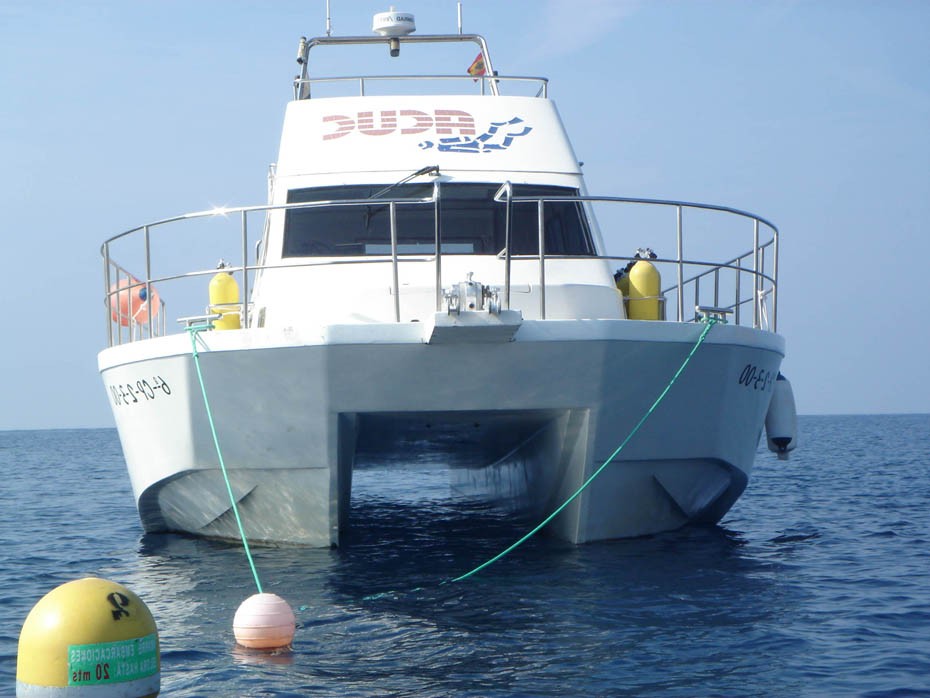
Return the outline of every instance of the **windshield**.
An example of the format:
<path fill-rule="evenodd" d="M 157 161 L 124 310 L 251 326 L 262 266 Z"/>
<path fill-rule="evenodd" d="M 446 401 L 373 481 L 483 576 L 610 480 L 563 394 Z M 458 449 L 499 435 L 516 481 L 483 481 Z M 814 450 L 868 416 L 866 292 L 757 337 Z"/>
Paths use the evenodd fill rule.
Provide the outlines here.
<path fill-rule="evenodd" d="M 387 203 L 329 206 L 286 211 L 283 257 L 388 255 L 391 251 L 389 207 Z M 440 209 L 442 254 L 496 255 L 505 248 L 506 205 L 493 200 L 500 184 L 442 184 Z M 586 218 L 579 202 L 551 202 L 545 204 L 545 253 L 552 255 L 591 256 L 595 254 Z M 434 203 L 422 204 L 396 204 L 398 254 L 432 254 L 435 249 Z M 517 203 L 512 206 L 511 255 L 538 255 L 538 212 L 535 203 Z M 384 189 L 384 185 L 354 185 L 290 190 L 287 203 L 365 199 Z M 563 187 L 528 185 L 513 185 L 513 196 L 578 196 L 578 190 Z M 433 184 L 403 184 L 392 188 L 388 195 L 393 198 L 422 198 L 432 196 Z"/>

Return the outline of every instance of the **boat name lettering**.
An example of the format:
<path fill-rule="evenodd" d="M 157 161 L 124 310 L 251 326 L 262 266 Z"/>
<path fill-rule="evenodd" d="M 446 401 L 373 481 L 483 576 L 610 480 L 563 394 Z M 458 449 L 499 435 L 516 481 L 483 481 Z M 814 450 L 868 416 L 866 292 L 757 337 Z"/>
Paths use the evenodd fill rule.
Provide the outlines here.
<path fill-rule="evenodd" d="M 776 372 L 770 371 L 751 364 L 747 364 L 740 374 L 738 381 L 739 384 L 756 390 L 769 391 L 771 390 L 777 376 Z"/>
<path fill-rule="evenodd" d="M 378 112 L 369 111 L 359 112 L 355 115 L 332 114 L 321 117 L 323 124 L 332 124 L 336 129 L 323 135 L 322 140 L 331 140 L 341 138 L 356 130 L 362 134 L 370 136 L 382 136 L 397 133 L 404 135 L 415 135 L 432 130 L 437 135 L 475 136 L 475 118 L 466 111 L 446 109 L 436 109 L 431 113 L 410 109 L 401 110 L 382 110 Z"/>
<path fill-rule="evenodd" d="M 108 385 L 109 390 L 112 401 L 117 406 L 137 404 L 153 400 L 160 396 L 167 396 L 171 394 L 171 390 L 167 382 L 160 376 L 154 376 L 151 380 L 143 379 L 125 383 Z"/>
<path fill-rule="evenodd" d="M 533 128 L 524 124 L 523 119 L 516 116 L 508 120 L 492 122 L 486 131 L 475 137 L 466 137 L 462 136 L 441 138 L 436 142 L 427 140 L 419 144 L 422 149 L 430 149 L 434 147 L 441 152 L 472 153 L 484 153 L 505 150 L 510 147 L 516 138 L 524 136 L 532 132 Z"/>

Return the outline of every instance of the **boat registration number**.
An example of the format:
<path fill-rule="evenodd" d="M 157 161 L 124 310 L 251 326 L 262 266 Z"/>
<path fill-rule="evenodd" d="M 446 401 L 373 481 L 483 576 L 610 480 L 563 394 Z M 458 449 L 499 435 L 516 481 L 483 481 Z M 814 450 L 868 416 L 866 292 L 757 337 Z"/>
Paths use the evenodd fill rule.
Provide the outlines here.
<path fill-rule="evenodd" d="M 108 385 L 111 398 L 115 406 L 131 405 L 151 401 L 159 397 L 171 395 L 170 385 L 160 376 L 154 376 L 150 379 L 142 379 L 132 382 Z"/>
<path fill-rule="evenodd" d="M 748 363 L 743 369 L 739 376 L 738 383 L 746 387 L 756 390 L 769 391 L 771 390 L 777 376 L 776 372 L 770 371 Z"/>

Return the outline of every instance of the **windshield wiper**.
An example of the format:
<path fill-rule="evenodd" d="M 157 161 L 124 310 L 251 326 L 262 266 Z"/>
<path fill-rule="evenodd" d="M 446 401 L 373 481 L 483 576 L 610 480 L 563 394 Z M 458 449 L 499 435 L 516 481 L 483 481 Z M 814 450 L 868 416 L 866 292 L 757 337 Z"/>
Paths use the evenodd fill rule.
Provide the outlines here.
<path fill-rule="evenodd" d="M 439 166 L 437 165 L 423 167 L 404 178 L 383 188 L 369 197 L 369 198 L 374 199 L 378 198 L 398 187 L 416 178 L 430 173 L 439 174 Z"/>

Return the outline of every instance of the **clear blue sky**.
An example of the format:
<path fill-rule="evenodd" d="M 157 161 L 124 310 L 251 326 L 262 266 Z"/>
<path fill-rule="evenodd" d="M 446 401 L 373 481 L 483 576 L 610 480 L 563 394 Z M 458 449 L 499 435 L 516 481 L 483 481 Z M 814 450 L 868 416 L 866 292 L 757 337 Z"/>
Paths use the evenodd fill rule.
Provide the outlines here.
<path fill-rule="evenodd" d="M 930 412 L 930 322 L 924 315 L 930 302 L 930 3 L 923 0 L 870 2 L 550 0 L 465 0 L 465 31 L 485 34 L 500 73 L 547 76 L 593 193 L 702 201 L 747 209 L 775 221 L 782 233 L 780 329 L 789 342 L 784 371 L 793 381 L 800 413 Z M 0 309 L 2 313 L 0 429 L 113 425 L 95 356 L 105 341 L 99 244 L 108 236 L 150 220 L 213 206 L 264 203 L 266 166 L 275 159 L 281 118 L 291 91 L 297 38 L 324 32 L 324 1 L 106 0 L 85 1 L 0 0 L 0 197 L 3 233 Z M 420 33 L 455 31 L 455 0 L 412 0 L 394 5 L 416 14 Z M 372 12 L 387 10 L 387 4 L 332 0 L 335 34 L 369 33 Z"/>

